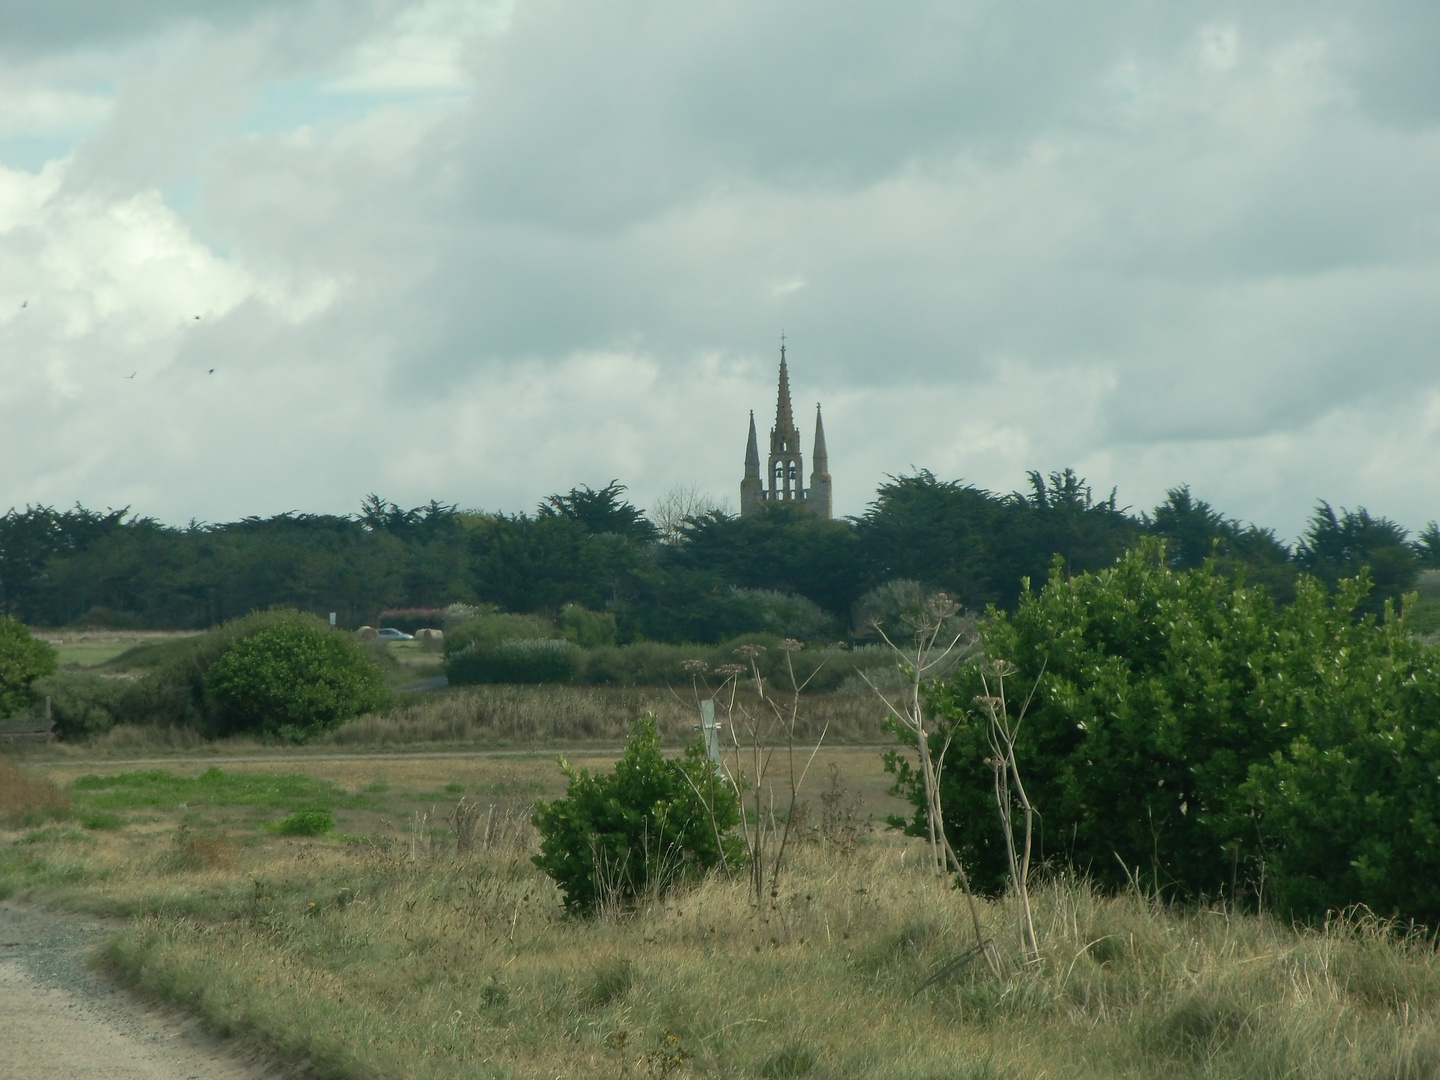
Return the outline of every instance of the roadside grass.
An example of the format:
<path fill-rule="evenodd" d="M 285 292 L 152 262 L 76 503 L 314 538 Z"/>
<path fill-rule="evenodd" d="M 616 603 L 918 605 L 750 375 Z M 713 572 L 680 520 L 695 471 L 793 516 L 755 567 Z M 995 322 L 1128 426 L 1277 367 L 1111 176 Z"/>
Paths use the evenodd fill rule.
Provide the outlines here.
<path fill-rule="evenodd" d="M 119 978 L 202 1017 L 221 1034 L 245 1034 L 316 1075 L 335 1077 L 584 1076 L 1099 1078 L 1431 1078 L 1440 1073 L 1440 957 L 1431 938 L 1358 911 L 1309 930 L 1219 908 L 1171 908 L 1134 893 L 1105 897 L 1069 874 L 1047 880 L 1032 894 L 1042 956 L 1023 964 L 1015 943 L 1013 904 L 984 901 L 981 912 L 1004 956 L 1002 977 L 973 961 L 926 985 L 972 946 L 963 895 L 927 874 L 917 841 L 865 829 L 854 844 L 801 843 L 772 906 L 752 906 L 746 882 L 715 875 L 596 919 L 567 918 L 553 884 L 528 861 L 537 842 L 529 823 L 530 777 L 507 759 L 335 762 L 346 782 L 307 775 L 147 770 L 71 782 L 72 818 L 0 828 L 0 896 L 133 917 L 99 957 Z M 462 793 L 483 806 L 473 852 L 462 855 L 444 817 Z M 338 816 L 334 835 L 281 835 L 277 821 L 326 808 Z M 76 827 L 92 811 L 123 819 L 107 829 Z M 123 796 L 126 805 L 104 810 L 90 800 Z"/>
<path fill-rule="evenodd" d="M 967 922 L 959 894 L 928 877 L 906 844 L 872 841 L 848 857 L 818 845 L 801 850 L 774 912 L 756 912 L 742 884 L 716 877 L 643 903 L 634 911 L 591 920 L 565 918 L 552 885 L 529 865 L 522 836 L 514 844 L 465 859 L 384 837 L 346 847 L 319 842 L 293 852 L 257 855 L 231 869 L 229 896 L 202 913 L 155 912 L 137 919 L 104 954 L 113 970 L 153 994 L 197 1011 L 220 1032 L 247 1034 L 329 1076 L 453 1076 L 1014 1077 L 1418 1077 L 1435 1075 L 1440 968 L 1433 945 L 1370 917 L 1335 921 L 1321 931 L 1296 931 L 1258 917 L 1165 909 L 1137 896 L 1101 897 L 1075 879 L 1052 880 L 1035 895 L 1045 954 L 1028 967 L 1008 947 L 1003 978 L 974 964 L 916 994 L 926 979 L 969 948 Z M 1003 933 L 1010 907 L 988 904 L 985 919 Z M 197 880 L 222 881 L 213 869 Z"/>

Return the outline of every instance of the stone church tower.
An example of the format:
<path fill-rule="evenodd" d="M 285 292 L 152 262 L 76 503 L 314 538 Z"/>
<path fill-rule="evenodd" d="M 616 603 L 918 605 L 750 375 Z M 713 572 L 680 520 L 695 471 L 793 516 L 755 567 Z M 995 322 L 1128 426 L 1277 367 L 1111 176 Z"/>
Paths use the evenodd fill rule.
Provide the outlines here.
<path fill-rule="evenodd" d="M 770 434 L 770 450 L 766 474 L 761 475 L 759 448 L 753 411 L 751 412 L 744 475 L 741 486 L 741 516 L 753 514 L 767 504 L 790 503 L 824 520 L 832 519 L 832 485 L 828 467 L 828 456 L 819 404 L 817 408 L 812 460 L 813 466 L 808 488 L 804 486 L 803 459 L 800 434 L 794 422 L 785 350 L 782 343 L 780 361 L 776 419 Z"/>

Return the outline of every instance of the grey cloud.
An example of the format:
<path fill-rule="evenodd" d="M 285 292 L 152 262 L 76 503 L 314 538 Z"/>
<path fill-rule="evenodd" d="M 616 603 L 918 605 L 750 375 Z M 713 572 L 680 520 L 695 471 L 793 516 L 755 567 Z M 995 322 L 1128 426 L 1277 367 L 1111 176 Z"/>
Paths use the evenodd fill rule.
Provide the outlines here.
<path fill-rule="evenodd" d="M 200 21 L 227 28 L 247 21 L 259 13 L 296 7 L 295 0 L 127 0 L 123 4 L 102 0 L 46 0 L 42 3 L 17 2 L 0 5 L 0 55 L 31 55 L 48 51 L 112 45 L 136 40 L 178 23 Z"/>
<path fill-rule="evenodd" d="M 308 402 L 332 428 L 371 423 L 382 408 L 439 409 L 527 371 L 541 391 L 572 376 L 574 356 L 614 349 L 654 361 L 667 395 L 695 376 L 700 357 L 727 355 L 764 386 L 778 330 L 791 332 L 798 397 L 883 398 L 895 384 L 929 386 L 950 412 L 910 423 L 896 403 L 848 478 L 947 461 L 997 461 L 1012 473 L 983 481 L 1013 488 L 1023 468 L 1091 459 L 1115 464 L 1096 484 L 1156 482 L 1135 460 L 1213 445 L 1211 498 L 1233 514 L 1264 505 L 1257 480 L 1227 503 L 1223 486 L 1234 445 L 1279 433 L 1303 441 L 1338 407 L 1384 413 L 1434 385 L 1437 178 L 1431 66 L 1440 26 L 1420 3 L 1165 4 L 1120 0 L 1100 6 L 1034 2 L 906 5 L 522 3 L 508 32 L 467 46 L 475 87 L 467 103 L 436 122 L 399 97 L 339 133 L 236 135 L 233 119 L 276 79 L 327 76 L 396 9 L 254 5 L 176 58 L 122 82 L 116 117 L 77 157 L 69 183 L 76 192 L 132 191 L 198 174 L 193 226 L 254 273 L 339 281 L 337 300 L 316 317 L 287 322 L 254 298 L 176 350 L 175 375 L 212 357 L 237 372 L 316 371 Z M 1236 56 L 1205 68 L 1199 36 L 1234 25 Z M 617 396 L 605 421 L 644 431 L 642 406 Z M 1316 494 L 1358 502 L 1318 477 L 1292 500 L 1303 509 Z M 129 27 L 150 34 L 177 9 L 156 7 Z M 653 461 L 639 434 L 623 453 Z M 744 403 L 727 383 L 726 408 Z M 353 454 L 358 434 L 335 437 Z"/>

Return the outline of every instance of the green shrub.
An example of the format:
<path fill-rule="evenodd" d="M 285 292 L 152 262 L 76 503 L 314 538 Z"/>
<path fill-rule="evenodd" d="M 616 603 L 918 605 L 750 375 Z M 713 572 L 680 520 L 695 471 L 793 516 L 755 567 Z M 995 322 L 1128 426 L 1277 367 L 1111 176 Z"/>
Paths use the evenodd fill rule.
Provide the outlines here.
<path fill-rule="evenodd" d="M 448 658 L 445 667 L 450 683 L 456 685 L 507 683 L 523 684 L 566 683 L 573 681 L 580 667 L 581 651 L 570 642 L 556 639 L 504 640 L 494 645 L 476 644 Z"/>
<path fill-rule="evenodd" d="M 591 774 L 560 761 L 569 782 L 566 797 L 550 802 L 537 802 L 532 820 L 542 837 L 539 854 L 532 860 L 560 886 L 568 910 L 587 913 L 607 904 L 624 903 L 649 890 L 659 891 L 721 863 L 737 865 L 742 857 L 742 840 L 729 832 L 741 820 L 735 791 L 717 775 L 700 742 L 690 746 L 682 759 L 664 759 L 653 715 L 633 723 L 625 752 L 612 774 Z"/>
<path fill-rule="evenodd" d="M 811 642 L 833 641 L 845 635 L 844 625 L 808 598 L 795 594 L 771 590 L 732 588 L 730 594 L 749 609 L 753 631 Z"/>
<path fill-rule="evenodd" d="M 219 734 L 221 727 L 212 715 L 206 693 L 205 677 L 210 667 L 236 642 L 268 627 L 294 625 L 329 632 L 328 624 L 317 616 L 291 608 L 273 607 L 225 622 L 202 635 L 135 650 L 137 666 L 150 668 L 127 692 L 123 707 L 128 721 L 167 726 L 188 727 Z M 123 655 L 113 666 L 126 659 Z"/>
<path fill-rule="evenodd" d="M 474 648 L 492 647 L 511 640 L 534 640 L 559 638 L 559 633 L 549 619 L 537 614 L 517 614 L 483 610 L 482 612 L 446 630 L 446 657 Z"/>
<path fill-rule="evenodd" d="M 11 616 L 0 617 L 0 717 L 13 716 L 34 702 L 33 685 L 36 680 L 54 674 L 57 668 L 56 650 L 46 642 L 34 639 L 27 627 Z"/>
<path fill-rule="evenodd" d="M 204 681 L 206 697 L 212 719 L 221 733 L 257 732 L 301 741 L 359 714 L 381 708 L 388 699 L 378 669 L 348 634 L 291 623 L 282 623 L 256 631 L 236 642 L 207 669 Z"/>
<path fill-rule="evenodd" d="M 722 666 L 749 661 L 736 652 L 743 645 L 762 645 L 765 650 L 756 658 L 762 677 L 771 680 L 772 689 L 782 693 L 790 689 L 785 652 L 779 648 L 780 638 L 756 634 L 736 638 L 717 645 L 692 645 L 645 642 L 587 650 L 575 681 L 592 685 L 651 686 L 688 685 L 691 677 L 684 664 L 690 660 L 701 660 L 710 674 Z M 860 670 L 894 665 L 889 653 L 876 650 L 851 650 L 840 648 L 808 648 L 788 653 L 797 681 L 813 694 L 834 691 Z"/>
<path fill-rule="evenodd" d="M 334 829 L 333 815 L 329 810 L 318 809 L 316 810 L 302 810 L 293 812 L 272 826 L 273 830 L 280 835 L 293 836 L 321 836 Z"/>
<path fill-rule="evenodd" d="M 65 672 L 37 680 L 33 687 L 36 697 L 49 697 L 57 735 L 64 741 L 79 741 L 94 735 L 103 734 L 125 718 L 133 688 L 131 679 L 111 678 L 84 672 Z"/>
<path fill-rule="evenodd" d="M 709 656 L 714 648 L 647 642 L 637 643 L 593 649 L 586 652 L 577 679 L 586 684 L 623 686 L 681 684 L 689 681 L 684 666 L 684 660 Z"/>
<path fill-rule="evenodd" d="M 560 625 L 566 639 L 585 649 L 614 645 L 616 641 L 617 627 L 615 616 L 611 613 L 591 611 L 578 604 L 566 604 L 561 613 Z"/>
<path fill-rule="evenodd" d="M 781 639 L 771 634 L 749 634 L 715 645 L 639 642 L 582 649 L 569 641 L 550 638 L 500 641 L 489 644 L 474 643 L 463 650 L 452 650 L 445 666 L 451 684 L 572 682 L 588 685 L 641 686 L 689 685 L 691 677 L 685 662 L 701 660 L 708 671 L 744 660 L 736 651 L 743 645 L 760 645 L 764 650 L 756 659 L 762 675 L 782 691 L 790 688 L 785 652 L 779 648 Z M 894 664 L 888 652 L 834 648 L 810 648 L 788 653 L 797 679 L 810 692 L 831 692 L 862 669 Z"/>
<path fill-rule="evenodd" d="M 986 653 L 1019 667 L 1006 684 L 1013 711 L 1040 678 L 1015 750 L 1027 791 L 1043 820 L 1041 857 L 1065 863 L 1113 888 L 1137 878 L 1147 887 L 1192 897 L 1230 894 L 1250 882 L 1287 914 L 1313 916 L 1360 901 L 1379 911 L 1440 921 L 1440 660 L 1440 653 L 1405 633 L 1401 620 L 1353 616 L 1369 585 L 1365 580 L 1341 582 L 1333 598 L 1315 579 L 1300 578 L 1293 603 L 1277 609 L 1264 593 L 1202 569 L 1171 571 L 1160 542 L 1144 540 L 1109 570 L 1067 577 L 1058 561 L 1044 589 L 1026 593 L 1013 616 L 989 612 L 984 629 Z M 942 721 L 934 750 L 950 741 L 941 788 L 952 842 L 984 888 L 999 889 L 1004 882 L 1005 856 L 995 807 L 986 725 L 973 699 L 984 691 L 977 666 L 965 666 L 929 696 Z M 917 777 L 897 754 L 889 757 L 901 788 L 923 807 Z"/>

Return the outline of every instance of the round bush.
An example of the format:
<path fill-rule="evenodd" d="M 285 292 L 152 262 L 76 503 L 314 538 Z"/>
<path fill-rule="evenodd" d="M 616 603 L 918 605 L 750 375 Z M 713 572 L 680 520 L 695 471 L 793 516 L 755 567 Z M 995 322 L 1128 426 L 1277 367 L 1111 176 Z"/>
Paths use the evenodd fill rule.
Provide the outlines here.
<path fill-rule="evenodd" d="M 560 760 L 569 782 L 565 798 L 536 803 L 532 820 L 542 837 L 539 854 L 532 859 L 562 890 L 567 910 L 590 913 L 611 904 L 626 904 L 650 890 L 661 892 L 683 879 L 697 875 L 722 862 L 737 866 L 743 859 L 743 840 L 730 831 L 742 821 L 737 794 L 706 757 L 703 742 L 693 743 L 681 758 L 664 758 L 653 714 L 633 722 L 625 751 L 612 774 L 592 774 Z"/>
<path fill-rule="evenodd" d="M 292 836 L 321 836 L 331 831 L 335 827 L 331 811 L 325 809 L 296 811 L 288 815 L 273 826 L 274 831 L 281 835 Z"/>
<path fill-rule="evenodd" d="M 236 642 L 205 672 L 204 683 L 210 710 L 221 733 L 257 732 L 301 741 L 361 713 L 381 708 L 388 698 L 378 668 L 346 634 L 294 624 L 279 624 L 260 630 Z"/>

